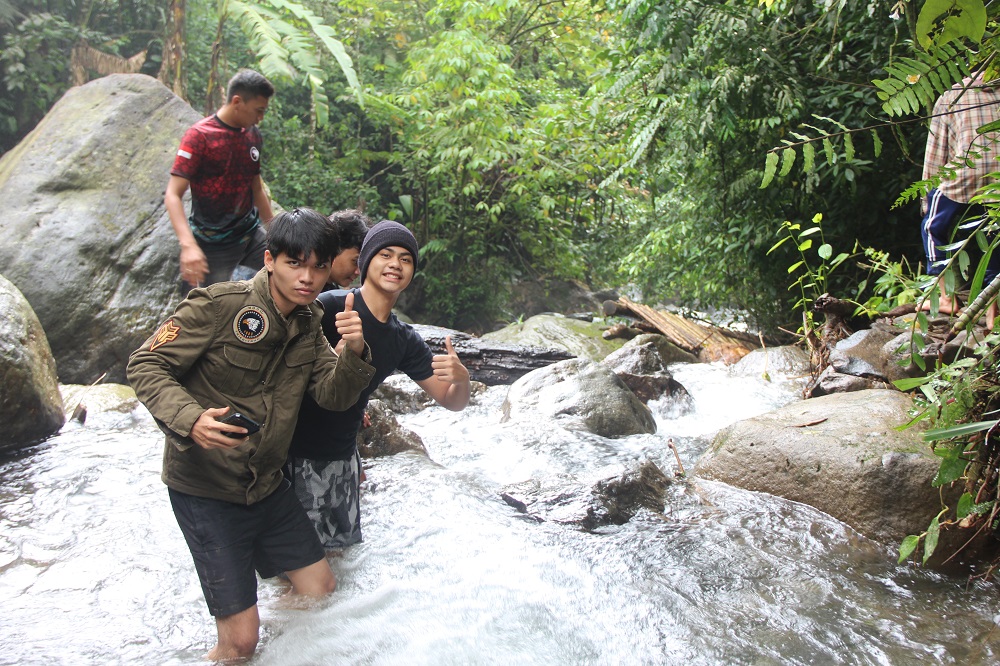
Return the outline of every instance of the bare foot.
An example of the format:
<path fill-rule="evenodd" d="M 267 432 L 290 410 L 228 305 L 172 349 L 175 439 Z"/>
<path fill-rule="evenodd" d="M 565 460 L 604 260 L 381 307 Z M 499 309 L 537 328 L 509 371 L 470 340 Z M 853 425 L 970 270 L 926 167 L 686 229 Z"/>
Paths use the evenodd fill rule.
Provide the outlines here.
<path fill-rule="evenodd" d="M 941 296 L 939 299 L 939 303 L 938 312 L 941 314 L 958 314 L 961 309 L 960 305 L 957 301 L 957 299 L 953 300 L 946 296 Z M 930 312 L 931 308 L 931 303 L 929 298 L 926 298 L 919 304 L 918 311 Z"/>

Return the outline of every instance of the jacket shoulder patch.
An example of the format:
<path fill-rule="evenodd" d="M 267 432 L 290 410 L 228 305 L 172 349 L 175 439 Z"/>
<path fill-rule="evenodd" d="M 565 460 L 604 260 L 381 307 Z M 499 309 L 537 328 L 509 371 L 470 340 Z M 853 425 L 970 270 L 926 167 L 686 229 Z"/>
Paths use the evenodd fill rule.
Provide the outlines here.
<path fill-rule="evenodd" d="M 149 351 L 153 351 L 159 347 L 172 341 L 178 338 L 182 328 L 174 322 L 173 319 L 169 319 L 161 325 L 154 335 L 149 347 Z"/>

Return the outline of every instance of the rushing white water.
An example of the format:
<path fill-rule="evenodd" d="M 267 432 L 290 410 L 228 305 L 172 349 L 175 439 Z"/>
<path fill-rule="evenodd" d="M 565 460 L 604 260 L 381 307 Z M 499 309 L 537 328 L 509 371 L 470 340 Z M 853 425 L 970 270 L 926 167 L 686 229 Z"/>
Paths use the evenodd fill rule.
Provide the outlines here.
<path fill-rule="evenodd" d="M 614 440 L 564 430 L 549 422 L 501 424 L 499 407 L 506 389 L 496 386 L 462 414 L 435 408 L 401 419 L 424 438 L 432 459 L 406 454 L 368 462 L 362 512 L 365 541 L 331 560 L 340 583 L 333 597 L 310 606 L 289 604 L 279 583 L 261 583 L 262 641 L 254 665 L 375 664 L 993 664 L 1000 653 L 1000 630 L 994 630 L 995 587 L 895 564 L 892 549 L 866 541 L 838 522 L 809 507 L 696 479 L 673 483 L 662 515 L 643 511 L 627 524 L 587 533 L 556 521 L 538 522 L 508 506 L 500 497 L 505 486 L 532 479 L 578 492 L 645 457 L 671 475 L 677 465 L 665 442 L 672 438 L 689 472 L 716 430 L 794 399 L 794 387 L 732 377 L 718 365 L 675 366 L 675 376 L 694 396 L 695 412 L 677 418 L 657 404 L 659 433 Z M 191 664 L 200 662 L 215 636 L 190 559 L 158 476 L 162 438 L 143 409 L 131 414 L 104 413 L 0 464 L 0 664 Z"/>

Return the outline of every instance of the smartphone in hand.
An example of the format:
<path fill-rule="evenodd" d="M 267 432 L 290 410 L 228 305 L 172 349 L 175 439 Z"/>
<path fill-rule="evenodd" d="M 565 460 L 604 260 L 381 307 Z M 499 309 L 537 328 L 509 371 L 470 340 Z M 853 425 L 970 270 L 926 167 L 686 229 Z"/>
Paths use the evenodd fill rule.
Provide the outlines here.
<path fill-rule="evenodd" d="M 229 432 L 223 432 L 224 435 L 235 439 L 241 439 L 244 437 L 252 435 L 260 430 L 260 425 L 251 419 L 237 412 L 235 412 L 220 420 L 221 422 L 230 425 L 246 428 L 248 432 L 244 435 L 239 433 Z"/>

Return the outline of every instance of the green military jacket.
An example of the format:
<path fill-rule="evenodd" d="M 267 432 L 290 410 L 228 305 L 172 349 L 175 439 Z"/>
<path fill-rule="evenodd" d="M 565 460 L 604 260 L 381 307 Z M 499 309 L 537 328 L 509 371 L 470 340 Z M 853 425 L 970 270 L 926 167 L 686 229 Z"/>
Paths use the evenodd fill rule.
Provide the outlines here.
<path fill-rule="evenodd" d="M 374 374 L 374 369 L 346 348 L 338 359 L 321 330 L 322 308 L 315 303 L 292 312 L 286 319 L 277 311 L 269 291 L 269 274 L 263 269 L 250 281 L 220 283 L 192 291 L 166 322 L 130 356 L 126 374 L 140 401 L 145 405 L 166 435 L 162 479 L 168 487 L 192 495 L 248 505 L 260 501 L 276 490 L 282 481 L 282 469 L 296 424 L 299 407 L 306 391 L 324 408 L 341 411 L 353 405 Z M 261 424 L 261 430 L 233 449 L 203 449 L 189 437 L 192 427 L 206 409 L 228 406 Z"/>

